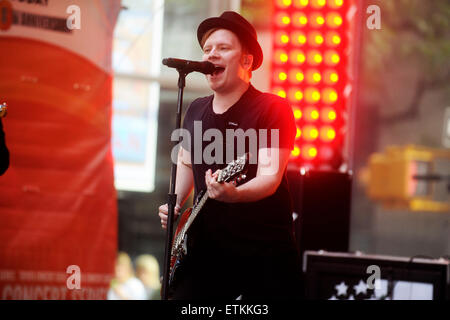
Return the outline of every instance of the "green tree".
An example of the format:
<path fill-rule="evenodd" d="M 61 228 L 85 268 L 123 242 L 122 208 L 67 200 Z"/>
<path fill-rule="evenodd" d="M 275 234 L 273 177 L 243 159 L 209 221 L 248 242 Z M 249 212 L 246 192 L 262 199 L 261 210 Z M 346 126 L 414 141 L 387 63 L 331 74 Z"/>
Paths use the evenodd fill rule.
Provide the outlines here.
<path fill-rule="evenodd" d="M 395 66 L 396 62 L 406 59 L 414 62 L 414 67 L 419 67 L 421 75 L 417 81 L 415 92 L 408 106 L 398 113 L 380 118 L 384 125 L 415 118 L 418 114 L 421 99 L 428 90 L 445 88 L 446 92 L 450 97 L 450 2 L 446 0 L 385 0 L 381 1 L 363 0 L 363 9 L 372 4 L 377 4 L 381 10 L 381 30 L 369 30 L 364 23 L 361 72 L 363 83 L 368 89 L 380 91 L 383 86 L 388 86 L 381 75 Z M 384 89 L 395 90 L 394 85 Z"/>

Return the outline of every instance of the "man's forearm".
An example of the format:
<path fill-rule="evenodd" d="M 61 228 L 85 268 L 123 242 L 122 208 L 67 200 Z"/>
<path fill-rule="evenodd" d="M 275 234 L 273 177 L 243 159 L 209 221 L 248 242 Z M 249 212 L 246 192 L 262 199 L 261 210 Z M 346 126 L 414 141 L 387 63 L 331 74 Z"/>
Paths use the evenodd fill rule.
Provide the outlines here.
<path fill-rule="evenodd" d="M 257 176 L 246 183 L 236 188 L 237 194 L 236 198 L 234 202 L 251 202 L 260 200 L 271 195 L 275 192 L 279 185 L 280 181 L 276 176 Z"/>
<path fill-rule="evenodd" d="M 260 200 L 269 196 L 275 193 L 283 178 L 289 157 L 290 150 L 286 148 L 278 149 L 273 148 L 271 149 L 260 149 L 258 153 L 258 168 L 256 177 L 236 188 L 232 183 L 217 183 L 215 175 L 217 173 L 211 174 L 210 170 L 206 171 L 205 182 L 207 186 L 209 198 L 210 197 L 219 201 L 234 203 L 239 202 L 252 202 Z"/>
<path fill-rule="evenodd" d="M 181 208 L 189 196 L 193 188 L 193 184 L 194 184 L 192 168 L 180 161 L 179 161 L 177 166 L 176 185 L 175 191 L 177 195 L 177 203 Z"/>
<path fill-rule="evenodd" d="M 235 202 L 251 202 L 260 200 L 269 196 L 275 193 L 282 180 L 286 168 L 290 153 L 290 150 L 285 148 L 280 149 L 272 148 L 270 149 L 260 149 L 258 152 L 258 171 L 257 176 L 246 183 L 236 188 L 237 193 Z"/>

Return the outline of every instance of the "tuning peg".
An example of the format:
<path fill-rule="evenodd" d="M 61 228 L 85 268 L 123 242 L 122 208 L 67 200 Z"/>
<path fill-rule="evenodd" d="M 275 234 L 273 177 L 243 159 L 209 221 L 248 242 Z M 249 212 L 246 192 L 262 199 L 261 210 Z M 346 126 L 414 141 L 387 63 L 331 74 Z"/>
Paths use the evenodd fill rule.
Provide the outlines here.
<path fill-rule="evenodd" d="M 244 173 L 242 176 L 241 174 L 241 179 L 246 179 L 246 175 Z"/>

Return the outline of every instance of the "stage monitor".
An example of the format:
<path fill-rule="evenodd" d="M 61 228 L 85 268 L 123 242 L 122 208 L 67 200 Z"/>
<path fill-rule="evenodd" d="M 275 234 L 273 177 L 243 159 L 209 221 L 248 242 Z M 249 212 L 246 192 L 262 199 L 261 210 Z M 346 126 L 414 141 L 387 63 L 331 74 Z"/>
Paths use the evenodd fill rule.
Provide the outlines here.
<path fill-rule="evenodd" d="M 450 261 L 444 258 L 436 259 L 414 258 L 363 254 L 359 252 L 353 253 L 327 252 L 322 250 L 320 251 L 305 251 L 303 259 L 303 271 L 305 275 L 305 299 L 355 300 L 448 300 L 450 294 L 449 290 L 450 276 Z"/>

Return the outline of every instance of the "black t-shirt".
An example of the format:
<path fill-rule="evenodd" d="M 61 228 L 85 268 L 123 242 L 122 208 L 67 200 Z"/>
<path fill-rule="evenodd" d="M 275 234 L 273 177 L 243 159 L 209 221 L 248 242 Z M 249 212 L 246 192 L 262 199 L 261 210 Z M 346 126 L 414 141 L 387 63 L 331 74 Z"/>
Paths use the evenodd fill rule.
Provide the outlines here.
<path fill-rule="evenodd" d="M 276 131 L 278 134 L 278 147 L 292 150 L 295 138 L 296 130 L 292 110 L 287 101 L 275 95 L 261 92 L 250 85 L 248 89 L 235 104 L 222 114 L 216 114 L 212 107 L 213 95 L 197 99 L 189 106 L 183 121 L 183 128 L 189 130 L 191 141 L 183 140 L 182 147 L 191 152 L 191 159 L 194 177 L 195 197 L 201 191 L 206 189 L 205 174 L 208 169 L 214 171 L 225 168 L 228 162 L 243 154 L 244 150 L 238 143 L 238 130 L 247 135 L 245 139 L 245 152 L 251 152 L 251 159 L 244 183 L 255 177 L 257 172 L 257 149 L 264 147 L 277 147 Z M 209 199 L 196 219 L 190 232 L 196 246 L 213 250 L 222 249 L 232 252 L 243 253 L 262 253 L 268 250 L 292 249 L 295 244 L 293 236 L 291 201 L 285 171 L 282 181 L 274 194 L 259 201 L 240 203 L 226 203 Z"/>

